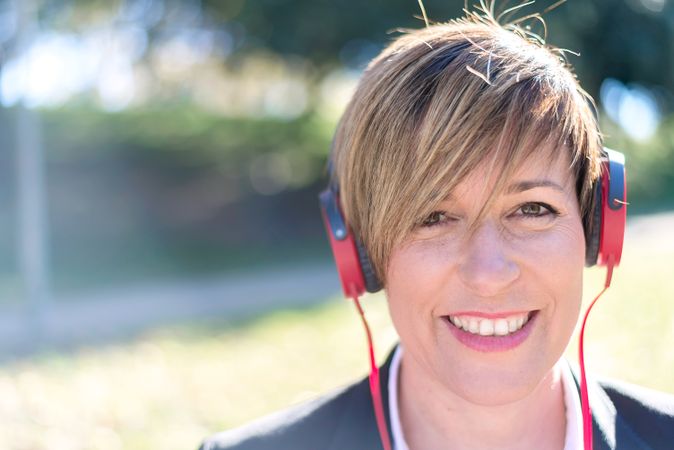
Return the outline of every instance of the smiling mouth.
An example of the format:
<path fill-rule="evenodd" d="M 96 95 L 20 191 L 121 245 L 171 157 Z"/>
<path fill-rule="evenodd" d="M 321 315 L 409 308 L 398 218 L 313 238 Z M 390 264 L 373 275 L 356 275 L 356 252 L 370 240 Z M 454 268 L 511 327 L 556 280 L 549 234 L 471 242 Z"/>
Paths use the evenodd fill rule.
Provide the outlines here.
<path fill-rule="evenodd" d="M 539 311 L 533 311 L 520 313 L 498 318 L 488 318 L 469 315 L 450 315 L 444 317 L 450 324 L 458 329 L 474 335 L 483 336 L 494 336 L 498 337 L 507 336 L 516 333 L 524 327 Z"/>

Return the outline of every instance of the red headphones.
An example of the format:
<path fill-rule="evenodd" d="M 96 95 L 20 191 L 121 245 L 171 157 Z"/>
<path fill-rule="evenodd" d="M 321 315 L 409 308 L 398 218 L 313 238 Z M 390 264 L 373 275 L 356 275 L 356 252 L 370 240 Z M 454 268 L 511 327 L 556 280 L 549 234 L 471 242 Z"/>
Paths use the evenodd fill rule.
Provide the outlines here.
<path fill-rule="evenodd" d="M 595 204 L 591 219 L 585 221 L 586 249 L 586 266 L 618 266 L 621 257 L 626 219 L 626 187 L 624 154 L 605 148 L 602 160 L 602 174 L 594 186 Z M 374 293 L 381 289 L 381 284 L 377 278 L 365 249 L 360 241 L 352 232 L 345 220 L 340 207 L 338 186 L 333 184 L 320 194 L 320 205 L 327 233 L 329 237 L 337 268 L 345 296 L 349 298 L 362 295 L 366 292 Z"/>

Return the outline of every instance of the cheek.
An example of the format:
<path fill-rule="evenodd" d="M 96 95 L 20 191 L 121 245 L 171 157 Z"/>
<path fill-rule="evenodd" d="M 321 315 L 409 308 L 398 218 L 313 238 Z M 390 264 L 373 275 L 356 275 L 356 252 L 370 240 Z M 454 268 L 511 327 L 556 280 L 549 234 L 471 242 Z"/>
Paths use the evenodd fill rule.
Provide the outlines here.
<path fill-rule="evenodd" d="M 548 266 L 549 273 L 554 276 L 562 287 L 568 283 L 582 284 L 582 276 L 585 258 L 585 242 L 583 229 L 579 222 L 574 222 L 562 227 L 555 233 L 554 240 L 550 245 L 549 249 L 554 249 L 549 256 L 555 263 Z M 562 272 L 558 275 L 554 275 L 557 271 Z"/>
<path fill-rule="evenodd" d="M 538 280 L 553 300 L 550 312 L 551 316 L 551 327 L 556 328 L 560 340 L 566 342 L 572 333 L 578 318 L 582 297 L 583 272 L 585 256 L 585 246 L 583 229 L 578 221 L 569 221 L 540 239 L 536 246 L 537 251 L 533 253 L 534 257 L 528 258 L 527 268 L 532 280 Z"/>
<path fill-rule="evenodd" d="M 528 238 L 513 243 L 512 251 L 518 254 L 518 258 L 526 268 L 533 269 L 546 278 L 557 280 L 562 283 L 569 276 L 582 272 L 585 259 L 585 244 L 584 233 L 580 219 L 574 216 L 566 219 L 550 230 L 533 234 Z"/>
<path fill-rule="evenodd" d="M 428 285 L 424 281 L 425 274 L 424 267 L 424 258 L 420 255 L 405 249 L 394 251 L 390 259 L 387 274 L 385 291 L 390 313 L 396 329 L 400 335 L 404 334 L 404 330 L 410 327 L 414 321 L 419 319 L 414 316 L 422 316 L 424 307 L 423 297 L 418 295 L 417 283 L 412 283 L 411 280 L 421 280 L 421 286 Z"/>
<path fill-rule="evenodd" d="M 435 297 L 433 293 L 440 289 L 449 265 L 448 249 L 446 244 L 438 241 L 428 241 L 424 242 L 415 242 L 394 250 L 391 256 L 387 274 L 386 294 L 392 304 L 411 309 L 425 309 L 430 306 L 431 299 Z"/>
<path fill-rule="evenodd" d="M 403 340 L 422 341 L 428 339 L 433 339 L 433 328 L 439 305 L 443 304 L 443 295 L 446 295 L 446 286 L 451 266 L 448 256 L 449 249 L 445 243 L 436 242 L 416 242 L 410 245 L 394 250 L 389 261 L 385 290 L 391 318 L 398 333 Z M 445 305 L 448 299 L 444 299 Z"/>

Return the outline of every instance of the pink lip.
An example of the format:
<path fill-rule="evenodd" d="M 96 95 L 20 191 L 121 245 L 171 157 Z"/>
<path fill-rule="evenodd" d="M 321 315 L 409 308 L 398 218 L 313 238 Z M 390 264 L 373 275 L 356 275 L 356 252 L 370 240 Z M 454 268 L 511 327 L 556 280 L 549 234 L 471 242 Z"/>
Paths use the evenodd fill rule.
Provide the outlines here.
<path fill-rule="evenodd" d="M 463 344 L 471 349 L 482 352 L 500 352 L 509 350 L 515 348 L 524 342 L 530 334 L 536 321 L 538 311 L 532 312 L 528 321 L 521 329 L 511 334 L 504 336 L 483 336 L 470 333 L 457 327 L 450 321 L 448 316 L 443 317 L 445 322 L 453 336 Z M 487 317 L 489 318 L 496 317 L 496 318 L 506 316 L 501 314 L 494 316 L 486 315 L 483 313 L 465 312 L 460 315 L 467 315 Z M 511 315 L 514 313 L 509 313 L 505 315 Z"/>

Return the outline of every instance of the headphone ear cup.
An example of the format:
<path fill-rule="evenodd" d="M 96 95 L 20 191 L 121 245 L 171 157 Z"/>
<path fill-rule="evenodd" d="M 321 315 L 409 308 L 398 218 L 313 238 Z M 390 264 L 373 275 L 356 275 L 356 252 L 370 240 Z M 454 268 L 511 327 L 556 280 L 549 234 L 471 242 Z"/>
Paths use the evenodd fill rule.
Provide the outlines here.
<path fill-rule="evenodd" d="M 595 185 L 594 199 L 595 203 L 592 214 L 589 218 L 591 222 L 586 228 L 586 265 L 591 266 L 595 265 L 612 267 L 617 266 L 620 262 L 622 251 L 626 221 L 626 175 L 624 154 L 604 147 L 603 153 L 601 174 Z"/>
<path fill-rule="evenodd" d="M 320 193 L 320 208 L 328 236 L 345 297 L 350 298 L 355 298 L 377 286 L 375 277 L 370 274 L 370 281 L 365 277 L 363 259 L 367 260 L 366 269 L 372 273 L 371 265 L 362 246 L 355 237 L 345 221 L 339 206 L 338 194 L 329 188 Z"/>
<path fill-rule="evenodd" d="M 602 191 L 602 176 L 596 182 L 593 190 L 594 202 L 593 208 L 588 214 L 585 225 L 586 250 L 585 263 L 586 267 L 590 267 L 596 265 L 598 257 L 600 242 L 600 232 L 602 225 L 602 210 L 603 206 Z"/>
<path fill-rule="evenodd" d="M 599 247 L 596 264 L 600 266 L 614 267 L 620 264 L 622 252 L 626 222 L 627 195 L 625 161 L 624 154 L 610 149 L 604 148 L 605 158 L 602 163 L 601 206 L 602 204 L 599 237 Z"/>
<path fill-rule="evenodd" d="M 374 293 L 381 290 L 381 284 L 373 268 L 364 246 L 359 239 L 356 238 L 355 241 L 359 260 L 364 279 L 367 292 Z"/>

